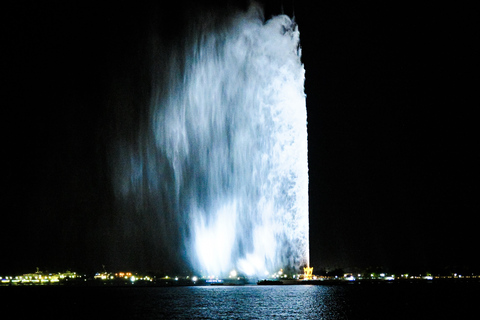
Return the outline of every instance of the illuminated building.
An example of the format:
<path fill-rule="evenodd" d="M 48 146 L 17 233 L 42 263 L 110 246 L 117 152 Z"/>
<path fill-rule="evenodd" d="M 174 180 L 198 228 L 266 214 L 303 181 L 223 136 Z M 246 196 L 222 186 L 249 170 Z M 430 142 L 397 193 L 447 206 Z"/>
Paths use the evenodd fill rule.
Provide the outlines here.
<path fill-rule="evenodd" d="M 312 273 L 313 275 L 313 267 L 304 267 L 304 280 L 312 280 L 313 276 Z"/>

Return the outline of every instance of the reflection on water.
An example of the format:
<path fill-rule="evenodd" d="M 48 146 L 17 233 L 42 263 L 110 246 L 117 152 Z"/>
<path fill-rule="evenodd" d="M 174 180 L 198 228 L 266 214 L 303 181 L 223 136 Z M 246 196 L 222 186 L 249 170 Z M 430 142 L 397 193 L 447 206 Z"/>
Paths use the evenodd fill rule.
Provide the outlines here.
<path fill-rule="evenodd" d="M 345 301 L 341 297 L 340 288 L 311 286 L 299 286 L 285 287 L 269 286 L 265 287 L 255 286 L 248 287 L 194 287 L 187 289 L 177 288 L 173 290 L 159 291 L 155 297 L 156 302 L 152 301 L 138 301 L 140 305 L 146 306 L 158 303 L 163 305 L 159 314 L 154 315 L 159 318 L 168 317 L 195 318 L 238 318 L 247 319 L 279 317 L 284 318 L 294 318 L 313 319 L 317 318 L 330 319 L 345 319 L 343 313 Z"/>
<path fill-rule="evenodd" d="M 268 319 L 276 318 L 283 319 L 463 319 L 475 314 L 479 287 L 478 284 L 462 285 L 422 284 L 392 284 L 370 285 L 319 286 L 308 285 L 296 286 L 172 287 L 1 287 L 2 304 L 15 312 L 14 316 L 20 315 L 24 318 L 30 318 L 48 314 L 49 319 Z"/>

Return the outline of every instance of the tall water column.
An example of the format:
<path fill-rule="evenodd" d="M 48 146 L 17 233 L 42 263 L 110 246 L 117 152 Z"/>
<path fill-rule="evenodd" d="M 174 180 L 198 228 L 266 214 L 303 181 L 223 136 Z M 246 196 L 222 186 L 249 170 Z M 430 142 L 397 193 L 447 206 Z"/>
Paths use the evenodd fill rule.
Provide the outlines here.
<path fill-rule="evenodd" d="M 153 68 L 152 85 L 153 90 L 145 122 L 134 142 L 119 142 L 116 163 L 124 164 L 115 170 L 117 197 L 128 197 L 144 210 L 147 201 L 149 210 L 154 210 L 166 228 L 160 237 L 177 248 L 191 267 L 203 275 L 224 276 L 234 269 L 249 276 L 260 276 L 288 267 L 297 269 L 309 263 L 308 206 L 307 121 L 304 87 L 304 68 L 301 62 L 298 26 L 285 14 L 265 21 L 258 6 L 252 5 L 247 12 L 239 12 L 228 17 L 217 18 L 206 15 L 192 22 L 184 40 L 171 47 L 169 53 Z"/>

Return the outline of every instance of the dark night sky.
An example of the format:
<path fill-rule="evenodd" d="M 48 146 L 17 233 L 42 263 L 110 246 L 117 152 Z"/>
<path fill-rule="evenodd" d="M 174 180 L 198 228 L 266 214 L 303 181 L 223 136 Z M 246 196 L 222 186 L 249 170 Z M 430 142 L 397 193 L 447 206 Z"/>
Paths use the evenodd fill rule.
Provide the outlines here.
<path fill-rule="evenodd" d="M 401 2 L 377 5 L 322 0 L 314 6 L 308 1 L 294 1 L 294 10 L 300 31 L 306 75 L 309 144 L 311 263 L 315 268 L 382 266 L 386 268 L 441 272 L 447 268 L 480 269 L 476 258 L 478 215 L 478 155 L 477 122 L 473 115 L 476 70 L 473 66 L 474 46 L 472 8 L 445 8 Z M 133 256 L 129 264 L 121 264 L 108 249 L 118 241 L 121 230 L 111 230 L 116 219 L 107 161 L 112 126 L 118 125 L 110 102 L 122 95 L 143 95 L 141 80 L 147 66 L 142 62 L 143 46 L 153 25 L 167 42 L 179 36 L 186 21 L 195 10 L 185 10 L 191 2 L 184 1 L 173 6 L 117 4 L 113 7 L 87 4 L 53 5 L 15 5 L 2 11 L 3 83 L 2 89 L 4 184 L 2 199 L 0 272 L 30 271 L 36 267 L 51 269 L 76 268 L 87 270 L 100 269 L 102 264 L 115 268 L 167 268 L 147 256 L 155 254 L 141 251 L 143 258 Z M 266 5 L 266 17 L 281 12 L 282 1 L 268 1 Z M 119 77 L 129 78 L 130 88 L 125 91 L 111 89 Z M 135 253 L 137 244 L 152 243 L 139 237 L 124 249 Z M 282 8 L 290 16 L 293 11 L 292 2 Z"/>

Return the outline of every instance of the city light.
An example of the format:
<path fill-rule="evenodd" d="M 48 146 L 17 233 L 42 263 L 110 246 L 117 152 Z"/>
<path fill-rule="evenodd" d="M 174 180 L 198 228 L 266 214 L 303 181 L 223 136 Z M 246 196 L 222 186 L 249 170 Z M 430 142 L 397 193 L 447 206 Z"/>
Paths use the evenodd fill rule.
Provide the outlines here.
<path fill-rule="evenodd" d="M 338 284 L 347 282 L 352 284 L 373 283 L 417 283 L 422 282 L 429 283 L 433 282 L 452 281 L 457 282 L 480 281 L 480 275 L 473 274 L 463 275 L 459 273 L 453 273 L 441 275 L 433 275 L 429 273 L 411 275 L 407 273 L 394 274 L 385 272 L 373 273 L 367 273 L 349 272 L 341 274 L 324 272 L 320 275 L 313 275 L 313 268 L 306 269 L 304 274 L 289 274 L 282 269 L 270 274 L 266 273 L 266 277 L 262 280 L 255 278 L 251 279 L 234 269 L 224 278 L 213 275 L 201 277 L 189 275 L 185 276 L 180 274 L 171 277 L 167 275 L 152 276 L 139 273 L 123 271 L 119 272 L 98 272 L 89 276 L 69 271 L 57 273 L 43 272 L 38 270 L 32 273 L 0 277 L 0 286 L 25 286 L 38 285 L 42 286 L 57 285 L 83 285 L 90 283 L 89 285 L 107 285 L 134 286 L 138 285 L 161 286 L 220 286 L 262 284 L 298 285 L 305 284 Z"/>

